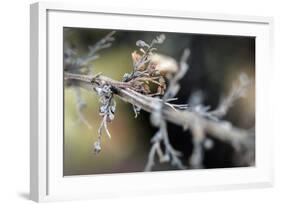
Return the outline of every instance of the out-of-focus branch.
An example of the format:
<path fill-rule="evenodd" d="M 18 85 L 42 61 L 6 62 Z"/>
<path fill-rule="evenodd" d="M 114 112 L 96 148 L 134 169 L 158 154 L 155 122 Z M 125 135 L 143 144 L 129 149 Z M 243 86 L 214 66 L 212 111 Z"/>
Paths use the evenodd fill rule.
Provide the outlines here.
<path fill-rule="evenodd" d="M 89 123 L 85 117 L 82 112 L 86 105 L 85 101 L 84 100 L 81 96 L 81 91 L 79 87 L 75 87 L 76 104 L 76 111 L 78 116 L 79 122 L 81 122 L 85 124 L 89 129 L 92 129 L 92 127 L 90 123 Z"/>
<path fill-rule="evenodd" d="M 151 122 L 154 126 L 159 128 L 157 135 L 156 141 L 154 138 L 151 142 L 153 145 L 151 149 L 145 171 L 151 171 L 155 154 L 157 153 L 159 158 L 160 163 L 164 161 L 165 162 L 171 162 L 172 165 L 180 169 L 184 169 L 186 168 L 182 163 L 179 157 L 181 156 L 181 152 L 174 149 L 170 142 L 167 127 L 167 123 L 163 116 L 165 108 L 169 99 L 173 99 L 178 92 L 180 88 L 179 80 L 185 75 L 188 70 L 188 66 L 187 61 L 190 54 L 189 48 L 184 51 L 184 52 L 180 62 L 180 66 L 178 68 L 178 72 L 175 73 L 175 75 L 170 75 L 168 79 L 169 83 L 168 87 L 163 97 L 162 97 L 160 106 L 152 112 L 151 117 Z M 165 152 L 164 157 L 155 151 L 153 156 L 153 148 L 155 143 L 159 144 L 162 143 L 163 145 L 163 152 L 160 145 L 159 149 L 161 152 L 159 153 Z M 172 106 L 170 107 L 177 111 L 177 109 Z"/>
<path fill-rule="evenodd" d="M 234 101 L 242 97 L 244 97 L 246 91 L 248 87 L 251 83 L 251 81 L 246 74 L 244 74 L 244 73 L 240 75 L 238 84 L 234 84 L 231 91 L 230 92 L 227 96 L 222 98 L 219 105 L 216 109 L 209 113 L 211 115 L 220 118 L 226 115 L 230 107 L 233 106 Z"/>

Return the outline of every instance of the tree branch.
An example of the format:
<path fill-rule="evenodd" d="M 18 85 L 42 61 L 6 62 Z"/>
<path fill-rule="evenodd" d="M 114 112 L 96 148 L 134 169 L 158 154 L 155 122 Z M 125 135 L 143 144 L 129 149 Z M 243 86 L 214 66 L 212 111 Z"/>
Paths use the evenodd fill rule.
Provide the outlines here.
<path fill-rule="evenodd" d="M 205 118 L 197 113 L 187 110 L 179 110 L 171 108 L 168 104 L 164 104 L 163 115 L 164 119 L 172 123 L 182 126 L 184 130 L 189 129 L 193 130 L 199 125 L 204 132 L 209 134 L 218 139 L 229 143 L 237 147 L 237 145 L 243 145 L 248 147 L 250 141 L 252 144 L 252 132 L 250 131 L 234 127 L 230 122 L 222 121 L 214 121 L 214 120 Z M 137 92 L 130 88 L 130 86 L 126 83 L 117 81 L 102 75 L 96 75 L 92 76 L 69 73 L 65 72 L 64 77 L 65 80 L 70 80 L 75 82 L 75 85 L 79 86 L 91 91 L 96 91 L 96 88 L 103 85 L 107 85 L 111 86 L 113 93 L 121 99 L 122 101 L 127 102 L 140 108 L 150 113 L 151 113 L 160 106 L 162 102 L 161 99 L 150 97 Z"/>

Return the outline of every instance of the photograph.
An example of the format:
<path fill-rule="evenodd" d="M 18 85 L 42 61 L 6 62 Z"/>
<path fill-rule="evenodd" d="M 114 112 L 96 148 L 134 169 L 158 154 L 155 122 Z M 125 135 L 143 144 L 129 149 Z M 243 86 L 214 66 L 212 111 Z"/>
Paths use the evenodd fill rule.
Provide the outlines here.
<path fill-rule="evenodd" d="M 183 33 L 155 31 L 119 30 L 93 28 L 63 27 L 63 149 L 63 176 L 70 176 L 104 174 L 133 173 L 175 171 L 202 169 L 220 169 L 255 166 L 255 104 L 256 38 L 252 36 L 223 35 L 192 33 Z"/>

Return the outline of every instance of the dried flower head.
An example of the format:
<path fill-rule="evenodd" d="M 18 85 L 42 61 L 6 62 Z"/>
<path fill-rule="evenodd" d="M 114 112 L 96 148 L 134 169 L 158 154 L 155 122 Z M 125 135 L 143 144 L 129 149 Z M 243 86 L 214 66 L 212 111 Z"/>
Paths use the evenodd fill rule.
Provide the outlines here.
<path fill-rule="evenodd" d="M 163 43 L 165 39 L 165 35 L 161 34 L 151 41 L 151 43 L 149 44 L 142 40 L 138 40 L 135 44 L 139 47 L 139 51 L 135 51 L 131 54 L 132 58 L 133 66 L 133 73 L 125 73 L 123 77 L 123 82 L 130 82 L 134 90 L 143 94 L 151 96 L 159 95 L 159 96 L 163 95 L 166 88 L 166 81 L 163 75 L 169 71 L 167 70 L 175 70 L 176 66 L 172 58 L 166 57 L 162 55 L 153 53 L 156 49 L 153 45 Z"/>

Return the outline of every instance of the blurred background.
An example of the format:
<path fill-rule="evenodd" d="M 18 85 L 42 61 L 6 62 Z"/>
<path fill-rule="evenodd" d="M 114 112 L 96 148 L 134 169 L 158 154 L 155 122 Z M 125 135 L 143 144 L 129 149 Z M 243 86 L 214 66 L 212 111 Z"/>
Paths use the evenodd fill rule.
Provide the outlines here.
<path fill-rule="evenodd" d="M 150 123 L 150 115 L 142 110 L 138 118 L 134 118 L 134 113 L 131 105 L 123 102 L 116 98 L 117 108 L 114 121 L 107 126 L 113 138 L 109 139 L 104 133 L 102 140 L 102 151 L 96 156 L 93 151 L 93 144 L 98 136 L 97 131 L 101 121 L 99 114 L 99 104 L 97 94 L 81 89 L 81 95 L 87 105 L 83 112 L 93 129 L 90 129 L 84 124 L 79 122 L 76 110 L 75 92 L 73 87 L 65 86 L 64 92 L 64 176 L 77 175 L 135 172 L 143 171 L 146 163 L 151 145 L 150 141 L 156 130 Z M 157 47 L 157 52 L 170 56 L 179 61 L 184 48 L 189 48 L 192 53 L 188 61 L 190 69 L 181 81 L 181 86 L 176 103 L 188 103 L 195 92 L 200 94 L 203 104 L 216 108 L 222 96 L 229 92 L 241 73 L 246 73 L 250 78 L 255 79 L 255 39 L 251 37 L 207 35 L 172 33 L 164 33 L 166 37 L 165 42 Z M 99 73 L 117 80 L 121 81 L 124 74 L 132 71 L 132 64 L 131 53 L 138 49 L 135 44 L 137 40 L 143 40 L 149 43 L 160 33 L 156 32 L 132 31 L 116 31 L 114 44 L 110 48 L 99 51 L 99 58 L 91 63 L 90 69 L 92 73 Z M 216 139 L 212 136 L 207 137 L 213 141 L 212 148 L 205 151 L 203 164 L 205 168 L 224 168 L 249 166 L 241 156 L 237 156 L 231 146 Z M 255 121 L 255 83 L 252 84 L 245 98 L 239 99 L 229 111 L 225 119 L 230 121 L 234 126 L 247 129 L 254 127 Z M 112 30 L 69 28 L 64 28 L 64 44 L 69 46 L 76 51 L 78 55 L 85 55 L 89 51 L 87 47 L 93 45 Z M 182 159 L 183 163 L 188 165 L 188 161 L 193 147 L 189 131 L 183 132 L 182 128 L 172 124 L 168 124 L 169 135 L 171 143 L 175 148 L 183 153 Z M 154 167 L 155 171 L 176 169 L 168 163 L 158 164 Z"/>

